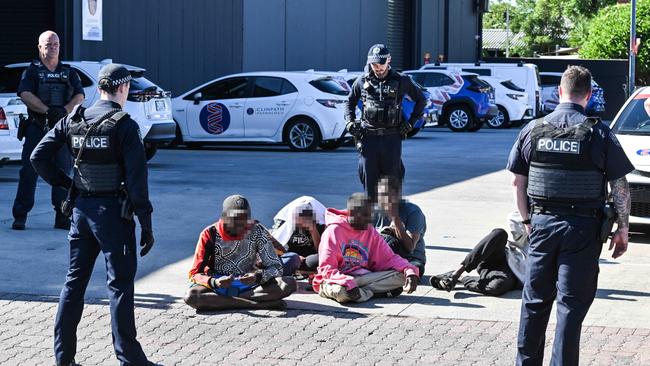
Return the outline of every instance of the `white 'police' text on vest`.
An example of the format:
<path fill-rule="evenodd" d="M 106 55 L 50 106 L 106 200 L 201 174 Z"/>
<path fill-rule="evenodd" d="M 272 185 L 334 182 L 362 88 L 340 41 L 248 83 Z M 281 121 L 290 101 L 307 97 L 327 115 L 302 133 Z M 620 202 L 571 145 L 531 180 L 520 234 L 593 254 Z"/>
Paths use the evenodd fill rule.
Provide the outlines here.
<path fill-rule="evenodd" d="M 580 154 L 580 141 L 576 140 L 562 139 L 540 138 L 537 142 L 536 150 L 543 152 L 565 153 L 576 154 Z"/>
<path fill-rule="evenodd" d="M 85 141 L 84 136 L 78 135 L 72 135 L 72 145 L 73 149 L 80 149 L 84 145 L 86 149 L 105 149 L 109 148 L 109 136 L 89 136 Z"/>

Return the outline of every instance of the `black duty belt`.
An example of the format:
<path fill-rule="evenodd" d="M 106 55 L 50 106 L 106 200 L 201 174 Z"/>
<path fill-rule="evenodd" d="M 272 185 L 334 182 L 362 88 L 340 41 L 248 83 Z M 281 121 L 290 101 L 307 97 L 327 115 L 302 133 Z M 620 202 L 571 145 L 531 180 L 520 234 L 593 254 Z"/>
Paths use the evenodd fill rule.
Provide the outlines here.
<path fill-rule="evenodd" d="M 80 192 L 79 196 L 82 197 L 86 198 L 115 197 L 119 197 L 123 194 L 122 193 L 118 191 L 114 191 L 116 192 Z"/>
<path fill-rule="evenodd" d="M 367 128 L 362 131 L 366 135 L 370 135 L 377 136 L 388 135 L 399 134 L 399 129 L 395 128 L 389 128 L 369 129 Z"/>
<path fill-rule="evenodd" d="M 576 216 L 583 217 L 598 218 L 602 216 L 602 209 L 598 208 L 590 208 L 570 206 L 546 206 L 534 205 L 532 208 L 532 214 L 543 214 L 563 216 Z"/>

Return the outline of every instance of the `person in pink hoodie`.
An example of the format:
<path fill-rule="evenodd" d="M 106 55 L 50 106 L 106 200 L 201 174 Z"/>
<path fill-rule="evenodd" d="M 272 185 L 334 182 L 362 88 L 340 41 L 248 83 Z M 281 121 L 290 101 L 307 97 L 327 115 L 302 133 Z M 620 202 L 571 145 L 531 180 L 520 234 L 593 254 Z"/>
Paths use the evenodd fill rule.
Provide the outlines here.
<path fill-rule="evenodd" d="M 340 303 L 349 302 L 364 302 L 373 297 L 395 297 L 404 291 L 410 293 L 416 290 L 418 279 L 418 268 L 412 265 L 405 259 L 396 254 L 392 250 L 371 224 L 371 201 L 364 193 L 354 193 L 347 201 L 347 211 L 329 208 L 325 218 L 327 227 L 321 237 L 319 248 L 319 267 L 312 283 L 314 290 L 323 297 L 332 299 Z"/>

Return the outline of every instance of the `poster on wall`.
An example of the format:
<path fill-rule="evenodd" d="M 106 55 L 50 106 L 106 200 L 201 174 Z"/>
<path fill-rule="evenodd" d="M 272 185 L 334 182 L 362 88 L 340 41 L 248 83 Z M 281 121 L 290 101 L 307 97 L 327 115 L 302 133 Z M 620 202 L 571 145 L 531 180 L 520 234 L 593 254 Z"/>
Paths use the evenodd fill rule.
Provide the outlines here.
<path fill-rule="evenodd" d="M 82 0 L 82 39 L 90 41 L 102 41 L 102 0 Z"/>

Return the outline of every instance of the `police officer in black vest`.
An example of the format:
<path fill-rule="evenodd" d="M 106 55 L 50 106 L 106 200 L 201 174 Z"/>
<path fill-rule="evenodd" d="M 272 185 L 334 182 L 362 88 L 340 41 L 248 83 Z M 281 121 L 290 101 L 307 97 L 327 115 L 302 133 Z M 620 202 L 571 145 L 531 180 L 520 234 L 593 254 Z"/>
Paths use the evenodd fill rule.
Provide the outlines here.
<path fill-rule="evenodd" d="M 560 103 L 554 112 L 544 118 L 530 122 L 521 132 L 511 151 L 507 167 L 514 175 L 513 186 L 517 206 L 529 233 L 529 266 L 523 291 L 518 343 L 517 365 L 541 365 L 543 361 L 546 329 L 554 299 L 557 307 L 557 320 L 551 365 L 578 365 L 581 325 L 596 294 L 599 269 L 599 258 L 602 248 L 601 230 L 607 193 L 607 183 L 611 188 L 611 199 L 618 212 L 617 229 L 611 239 L 609 249 L 614 249 L 612 258 L 620 257 L 627 250 L 630 207 L 630 191 L 625 176 L 634 169 L 613 133 L 598 119 L 585 117 L 585 108 L 591 96 L 591 73 L 585 68 L 571 65 L 563 74 L 559 88 Z M 605 237 L 611 228 L 606 226 Z"/>
<path fill-rule="evenodd" d="M 17 93 L 28 109 L 28 114 L 27 125 L 21 127 L 21 131 L 24 135 L 24 143 L 22 153 L 22 167 L 20 171 L 18 188 L 12 211 L 14 218 L 12 229 L 19 230 L 24 230 L 28 212 L 33 208 L 35 192 L 38 176 L 32 167 L 29 158 L 35 146 L 54 124 L 72 110 L 74 106 L 82 103 L 84 99 L 84 94 L 80 79 L 77 73 L 67 65 L 59 63 L 59 39 L 55 32 L 47 31 L 40 35 L 38 47 L 39 51 L 39 60 L 34 60 L 23 74 L 18 87 Z M 54 228 L 69 229 L 69 219 L 60 213 L 60 205 L 65 196 L 65 191 L 59 187 L 52 187 L 51 199 L 56 213 Z M 68 151 L 62 149 L 60 153 L 55 156 L 55 161 L 60 168 L 69 171 L 71 167 L 71 158 Z"/>
<path fill-rule="evenodd" d="M 31 157 L 32 164 L 40 176 L 54 186 L 70 188 L 68 203 L 74 203 L 70 235 L 70 268 L 61 294 L 55 325 L 54 347 L 57 364 L 72 364 L 76 351 L 76 329 L 82 315 L 84 294 L 97 257 L 101 251 L 106 260 L 114 350 L 122 365 L 149 365 L 148 361 L 136 337 L 134 317 L 134 280 L 137 267 L 135 225 L 132 215 L 134 210 L 141 227 L 140 255 L 144 257 L 154 244 L 151 216 L 153 210 L 148 195 L 147 168 L 144 148 L 138 125 L 122 109 L 128 95 L 131 77 L 129 71 L 121 65 L 109 64 L 100 69 L 98 83 L 101 99 L 88 109 L 78 108 L 49 131 L 35 149 Z M 72 180 L 49 161 L 63 145 L 75 158 Z"/>
<path fill-rule="evenodd" d="M 403 139 L 423 112 L 426 102 L 422 91 L 416 87 L 408 76 L 398 73 L 390 68 L 391 57 L 388 48 L 382 44 L 376 44 L 371 47 L 368 53 L 365 73 L 355 80 L 349 95 L 346 107 L 347 130 L 355 139 L 360 150 L 359 163 L 359 173 L 361 181 L 370 197 L 375 201 L 377 197 L 376 191 L 379 178 L 385 176 L 392 176 L 401 181 L 404 174 L 404 170 L 401 159 L 401 145 Z M 416 103 L 408 121 L 404 120 L 402 112 L 402 99 L 407 95 Z M 357 104 L 360 98 L 363 104 L 361 123 L 355 121 Z"/>

